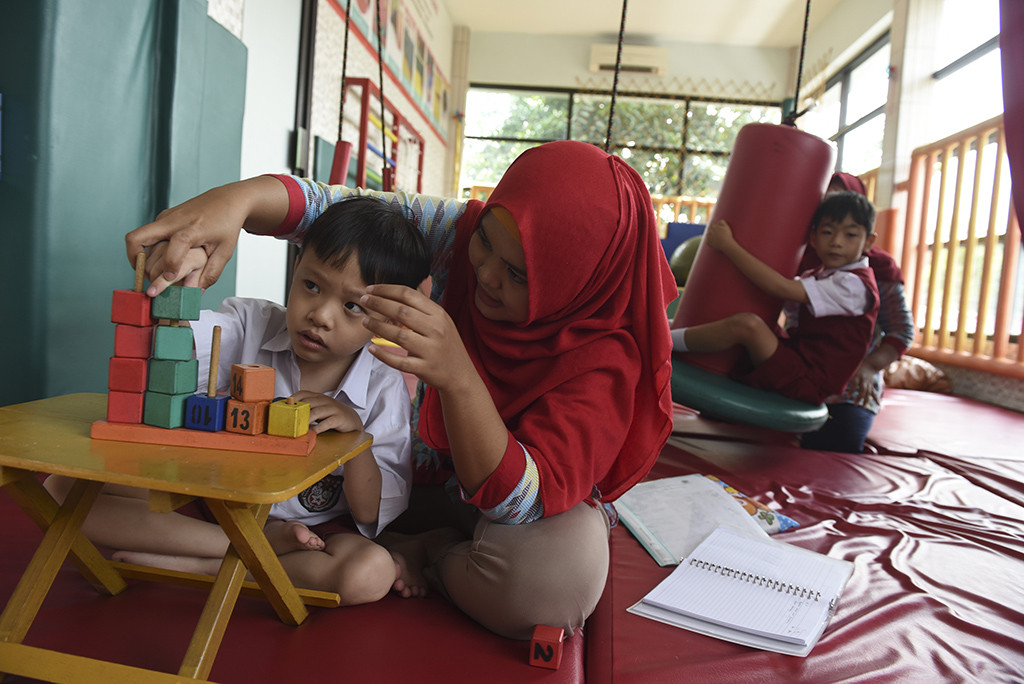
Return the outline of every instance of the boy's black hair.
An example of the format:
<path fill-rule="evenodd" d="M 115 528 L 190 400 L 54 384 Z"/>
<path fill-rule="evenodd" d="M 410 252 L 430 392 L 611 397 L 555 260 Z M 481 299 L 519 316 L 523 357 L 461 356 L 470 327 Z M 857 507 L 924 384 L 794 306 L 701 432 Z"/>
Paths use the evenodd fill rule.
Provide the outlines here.
<path fill-rule="evenodd" d="M 399 206 L 390 204 L 381 199 L 367 196 L 355 196 L 330 205 L 311 225 L 305 234 L 299 258 L 310 249 L 324 264 L 341 269 L 355 251 L 363 280 L 368 284 L 388 283 L 405 285 L 415 289 L 429 274 L 430 258 L 426 240 L 415 224 Z"/>
<path fill-rule="evenodd" d="M 824 218 L 829 218 L 835 221 L 841 221 L 849 216 L 857 223 L 865 227 L 867 236 L 872 234 L 876 215 L 876 210 L 870 201 L 862 194 L 852 191 L 844 191 L 827 194 L 815 212 L 812 222 L 812 230 L 816 230 L 819 225 Z"/>

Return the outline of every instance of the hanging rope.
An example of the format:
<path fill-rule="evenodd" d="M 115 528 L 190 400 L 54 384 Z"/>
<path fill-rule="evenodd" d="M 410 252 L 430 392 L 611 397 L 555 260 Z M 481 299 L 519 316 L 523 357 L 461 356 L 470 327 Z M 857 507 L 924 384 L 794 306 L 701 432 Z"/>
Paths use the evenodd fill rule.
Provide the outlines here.
<path fill-rule="evenodd" d="M 383 51 L 384 47 L 383 40 L 383 20 L 380 0 L 376 1 L 376 26 L 378 57 L 378 83 L 380 107 L 381 148 L 382 166 L 382 189 L 387 192 L 393 191 L 393 170 L 389 171 L 388 161 L 386 153 L 387 149 L 386 145 L 387 139 L 385 125 L 385 103 L 383 89 Z"/>
<path fill-rule="evenodd" d="M 346 96 L 347 84 L 346 86 L 347 63 L 348 46 L 351 10 L 351 0 L 347 0 L 345 11 L 346 15 L 345 26 L 345 34 L 343 52 L 342 74 L 341 83 L 341 91 L 339 107 L 338 141 L 342 140 L 342 128 L 344 119 L 343 114 Z"/>
<path fill-rule="evenodd" d="M 798 111 L 800 90 L 808 32 L 811 0 L 807 0 L 805 11 L 804 23 L 799 57 L 795 91 L 791 113 L 782 121 L 786 125 L 794 126 L 797 118 L 806 113 L 807 107 L 802 111 Z"/>
<path fill-rule="evenodd" d="M 611 96 L 609 118 L 607 131 L 604 148 L 605 153 L 609 153 L 612 143 L 613 126 L 615 111 L 616 98 L 621 67 L 621 59 L 628 0 L 623 0 L 620 27 L 618 36 L 617 53 L 613 81 L 613 86 Z"/>

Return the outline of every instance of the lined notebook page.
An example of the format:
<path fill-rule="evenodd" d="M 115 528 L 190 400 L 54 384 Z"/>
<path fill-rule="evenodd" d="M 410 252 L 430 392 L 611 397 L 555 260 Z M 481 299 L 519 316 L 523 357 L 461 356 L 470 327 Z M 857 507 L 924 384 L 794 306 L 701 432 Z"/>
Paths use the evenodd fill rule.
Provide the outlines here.
<path fill-rule="evenodd" d="M 718 527 L 661 583 L 643 599 L 643 603 L 742 631 L 805 646 L 817 640 L 852 569 L 850 563 L 770 539 L 764 540 L 744 536 L 726 527 Z"/>

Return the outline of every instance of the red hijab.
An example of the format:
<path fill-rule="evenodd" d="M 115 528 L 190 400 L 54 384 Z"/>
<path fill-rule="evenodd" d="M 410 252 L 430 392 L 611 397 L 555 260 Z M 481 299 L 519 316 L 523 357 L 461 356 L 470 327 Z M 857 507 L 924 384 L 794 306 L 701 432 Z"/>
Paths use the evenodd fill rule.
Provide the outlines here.
<path fill-rule="evenodd" d="M 671 343 L 666 307 L 677 292 L 660 244 L 651 198 L 640 176 L 622 160 L 586 143 L 560 140 L 527 150 L 510 166 L 486 203 L 471 201 L 458 225 L 443 305 L 452 318 L 507 427 L 539 465 L 546 514 L 568 509 L 588 496 L 595 484 L 605 500 L 612 500 L 642 478 L 654 463 L 671 429 L 670 363 Z M 508 210 L 518 227 L 524 252 L 529 292 L 528 319 L 522 323 L 494 322 L 483 317 L 472 301 L 477 278 L 467 256 L 468 241 L 485 213 L 495 206 Z M 428 386 L 420 411 L 420 433 L 427 445 L 446 451 L 448 444 L 438 393 Z"/>

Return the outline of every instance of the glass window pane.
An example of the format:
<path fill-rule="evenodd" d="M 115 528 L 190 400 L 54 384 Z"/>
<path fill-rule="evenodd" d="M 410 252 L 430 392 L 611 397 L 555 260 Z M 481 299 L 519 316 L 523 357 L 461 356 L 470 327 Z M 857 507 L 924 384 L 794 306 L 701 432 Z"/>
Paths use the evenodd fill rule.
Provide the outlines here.
<path fill-rule="evenodd" d="M 611 149 L 613 153 L 619 155 L 637 171 L 646 184 L 651 194 L 675 195 L 680 193 L 681 161 L 681 152 L 672 152 L 650 151 L 627 147 Z"/>
<path fill-rule="evenodd" d="M 495 186 L 510 164 L 525 150 L 535 146 L 535 143 L 471 139 L 467 138 L 464 143 L 460 172 L 459 187 L 465 191 L 474 186 Z"/>
<path fill-rule="evenodd" d="M 568 95 L 563 93 L 541 93 L 521 91 L 501 91 L 481 89 L 470 89 L 467 95 L 465 135 L 477 137 L 502 137 L 537 140 L 551 140 L 564 139 L 566 134 L 566 121 L 568 117 Z"/>
<path fill-rule="evenodd" d="M 572 117 L 570 130 L 572 139 L 591 143 L 603 147 L 606 136 L 610 106 L 610 96 L 576 95 L 573 101 Z"/>
<path fill-rule="evenodd" d="M 817 103 L 815 107 L 796 120 L 800 129 L 827 140 L 834 136 L 839 131 L 841 85 L 837 83 L 826 90 Z"/>
<path fill-rule="evenodd" d="M 776 107 L 765 107 L 730 104 L 693 102 L 691 106 L 690 120 L 687 130 L 687 148 L 691 150 L 704 151 L 731 152 L 737 134 L 744 125 L 757 122 L 776 123 L 781 122 L 781 110 Z"/>
<path fill-rule="evenodd" d="M 842 138 L 842 153 L 841 166 L 843 171 L 857 175 L 880 167 L 882 156 L 882 141 L 884 132 L 885 114 L 879 114 L 857 127 L 847 132 Z"/>
<path fill-rule="evenodd" d="M 632 147 L 639 146 L 680 148 L 683 143 L 683 130 L 686 113 L 686 102 L 678 101 L 631 98 L 617 98 L 613 134 L 614 144 Z"/>
<path fill-rule="evenodd" d="M 933 91 L 933 100 L 935 111 L 941 111 L 943 116 L 933 117 L 932 139 L 939 139 L 1001 114 L 1003 110 L 1001 71 L 1001 54 L 999 49 L 995 49 L 936 82 Z"/>
<path fill-rule="evenodd" d="M 934 71 L 941 69 L 998 34 L 1000 30 L 999 9 L 999 0 L 943 0 L 939 6 L 940 16 L 936 35 L 943 38 L 934 42 Z"/>
<path fill-rule="evenodd" d="M 847 111 L 844 125 L 852 124 L 884 104 L 888 97 L 888 71 L 890 47 L 888 42 L 850 72 L 847 100 Z"/>
<path fill-rule="evenodd" d="M 689 154 L 686 159 L 684 167 L 683 187 L 681 194 L 696 198 L 717 198 L 725 175 L 729 157 L 725 156 L 698 154 Z"/>

